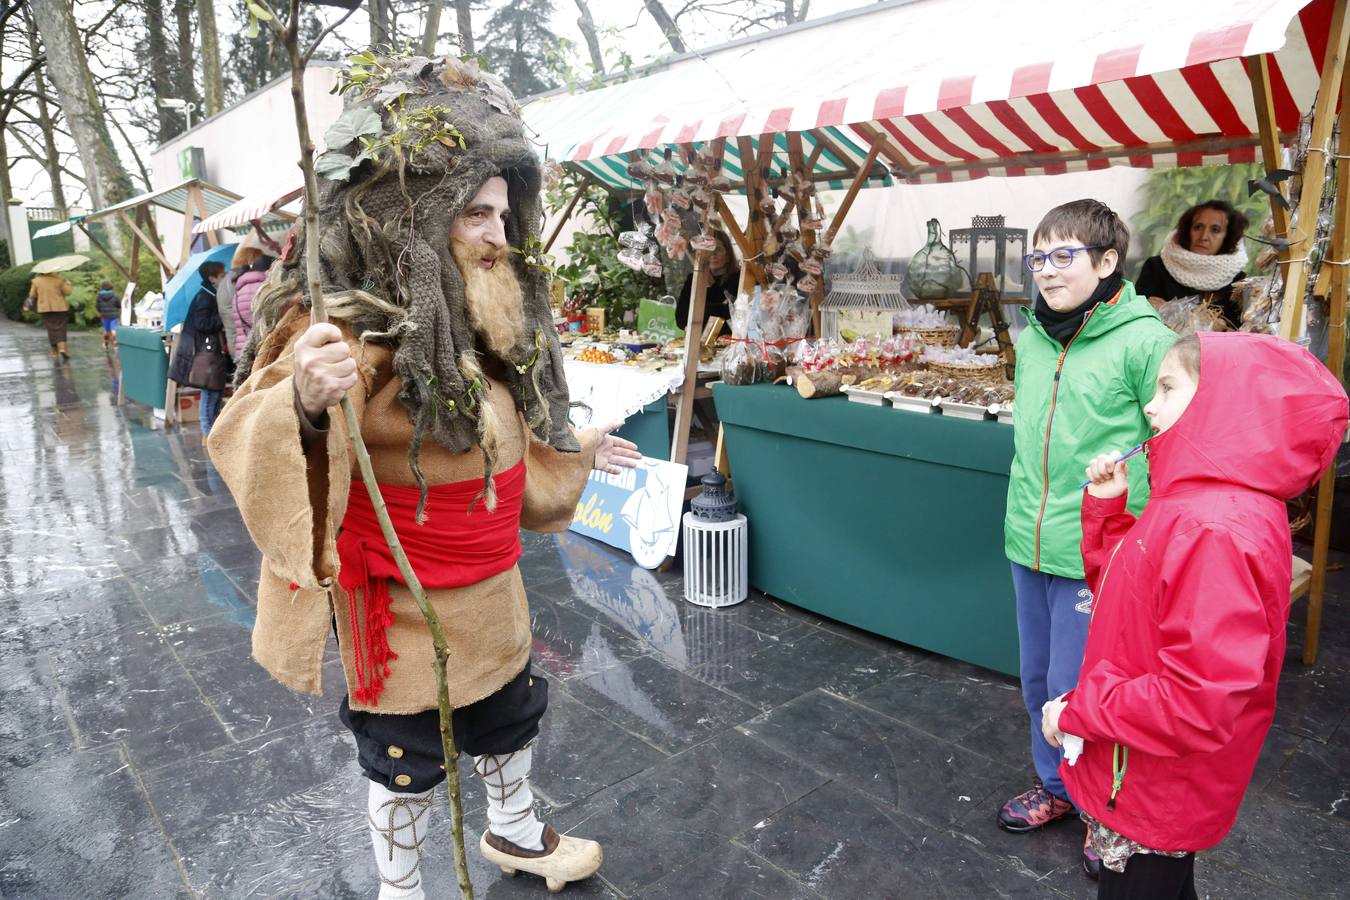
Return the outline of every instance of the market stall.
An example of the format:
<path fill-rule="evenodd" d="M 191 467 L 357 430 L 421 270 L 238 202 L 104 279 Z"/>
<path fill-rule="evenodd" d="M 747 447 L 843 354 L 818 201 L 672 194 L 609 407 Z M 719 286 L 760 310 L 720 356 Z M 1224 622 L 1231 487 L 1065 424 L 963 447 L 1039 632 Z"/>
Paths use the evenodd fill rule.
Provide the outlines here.
<path fill-rule="evenodd" d="M 1302 173 L 1302 208 L 1315 209 L 1322 188 L 1350 28 L 1344 0 L 1213 6 L 1141 2 L 1119 12 L 1105 32 L 1073 2 L 1043 3 L 1035 20 L 1057 23 L 1053 47 L 1022 11 L 1004 4 L 923 0 L 886 4 L 791 29 L 748 48 L 737 43 L 604 90 L 534 103 L 525 114 L 563 164 L 614 191 L 659 195 L 652 215 L 672 232 L 659 241 L 667 252 L 683 238 L 693 259 L 694 291 L 686 333 L 702 334 L 701 282 L 707 250 L 697 245 L 713 214 L 679 228 L 663 211 L 682 188 L 719 218 L 746 258 L 741 290 L 756 297 L 729 351 L 742 364 L 722 367 L 725 382 L 772 380 L 790 366 L 804 390 L 729 384 L 715 388 L 738 492 L 751 519 L 753 585 L 827 615 L 1007 672 L 1016 653 L 1012 585 L 1002 567 L 1003 476 L 1012 450 L 1001 381 L 1010 355 L 981 359 L 952 340 L 909 340 L 908 335 L 939 328 L 925 310 L 873 337 L 846 335 L 808 345 L 782 328 L 790 310 L 809 299 L 815 334 L 821 335 L 824 280 L 802 263 L 824 261 L 857 193 L 866 186 L 1092 170 L 1118 165 L 1156 167 L 1260 162 L 1273 171 L 1306 110 L 1312 109 L 1310 149 Z M 1292 336 L 1302 329 L 1304 285 L 1315 215 L 1291 222 L 1271 198 L 1283 282 L 1297 286 L 1260 326 Z M 885 531 L 896 540 L 917 536 L 924 554 L 888 548 L 891 563 L 862 561 L 850 522 L 879 524 L 878 496 L 895 512 Z M 1319 512 L 1306 661 L 1315 657 L 1328 519 Z M 972 277 L 963 321 L 940 326 L 970 337 L 999 284 Z M 990 623 L 992 646 L 974 646 L 942 623 L 951 607 Z M 1344 262 L 1332 278 L 1332 369 L 1339 375 L 1343 359 Z M 813 195 L 824 184 L 848 190 L 827 225 Z M 679 460 L 692 402 L 680 405 L 671 452 Z M 841 391 L 846 377 L 871 396 L 804 401 Z M 723 197 L 745 193 L 749 214 L 738 223 Z M 962 510 L 931 530 L 918 515 L 951 508 Z M 863 536 L 861 546 L 881 554 L 879 540 Z M 829 572 L 850 572 L 847 590 Z M 697 367 L 691 341 L 685 369 Z"/>

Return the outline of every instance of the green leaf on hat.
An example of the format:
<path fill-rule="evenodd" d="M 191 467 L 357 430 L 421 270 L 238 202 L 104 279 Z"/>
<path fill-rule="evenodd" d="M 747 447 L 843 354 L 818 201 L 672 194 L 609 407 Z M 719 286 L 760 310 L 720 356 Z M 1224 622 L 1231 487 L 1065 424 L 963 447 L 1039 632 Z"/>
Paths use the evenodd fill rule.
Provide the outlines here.
<path fill-rule="evenodd" d="M 381 126 L 381 119 L 378 113 L 368 107 L 357 107 L 345 111 L 326 132 L 324 139 L 328 148 L 344 147 L 362 136 L 379 133 Z"/>

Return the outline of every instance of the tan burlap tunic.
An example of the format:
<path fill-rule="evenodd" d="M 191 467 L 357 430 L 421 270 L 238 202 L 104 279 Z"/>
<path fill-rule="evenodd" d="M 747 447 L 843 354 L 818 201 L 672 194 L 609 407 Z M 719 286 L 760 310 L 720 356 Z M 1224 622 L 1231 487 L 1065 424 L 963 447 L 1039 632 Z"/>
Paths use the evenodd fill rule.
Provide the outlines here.
<path fill-rule="evenodd" d="M 334 619 L 350 697 L 356 685 L 350 636 L 348 598 L 337 582 L 338 561 L 335 542 L 345 511 L 351 480 L 361 478 L 340 413 L 333 409 L 328 431 L 306 452 L 294 396 L 292 343 L 310 325 L 306 310 L 288 312 L 260 349 L 251 375 L 227 404 L 214 425 L 207 445 L 212 459 L 232 491 L 245 524 L 263 555 L 252 641 L 254 658 L 282 683 L 295 690 L 320 693 L 323 652 Z M 531 641 L 528 606 L 519 568 L 514 568 L 468 587 L 428 592 L 445 630 L 451 656 L 447 668 L 451 705 L 461 707 L 488 696 L 521 671 L 528 661 Z M 596 432 L 583 433 L 581 453 L 561 453 L 532 437 L 506 386 L 490 379 L 488 399 L 497 413 L 500 426 L 497 471 L 505 471 L 524 458 L 527 471 L 521 527 L 533 531 L 561 531 L 568 527 L 594 461 Z M 410 486 L 415 484 L 406 456 L 413 432 L 386 346 L 361 343 L 347 334 L 362 379 L 351 395 L 379 483 Z M 353 703 L 353 708 L 408 715 L 437 707 L 432 642 L 420 612 L 405 587 L 393 582 L 391 592 L 394 623 L 388 630 L 389 647 L 397 654 L 376 708 Z M 456 455 L 429 439 L 422 446 L 420 466 L 430 485 L 482 479 L 483 461 L 479 449 Z"/>

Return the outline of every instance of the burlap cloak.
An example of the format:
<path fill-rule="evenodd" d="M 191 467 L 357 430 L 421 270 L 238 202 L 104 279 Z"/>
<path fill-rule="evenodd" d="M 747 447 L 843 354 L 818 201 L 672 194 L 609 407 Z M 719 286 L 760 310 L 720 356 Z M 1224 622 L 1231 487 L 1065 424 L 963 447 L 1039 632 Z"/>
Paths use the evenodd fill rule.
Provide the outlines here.
<path fill-rule="evenodd" d="M 254 658 L 281 682 L 294 690 L 319 693 L 325 644 L 335 619 L 350 693 L 355 684 L 347 622 L 347 597 L 337 583 L 336 535 L 345 511 L 351 479 L 360 478 L 340 416 L 334 415 L 325 440 L 305 454 L 294 396 L 291 344 L 309 325 L 307 310 L 294 309 L 259 348 L 254 371 L 223 410 L 210 435 L 208 449 L 237 502 L 246 527 L 263 554 L 253 646 Z M 461 707 L 489 695 L 524 668 L 530 652 L 530 616 L 519 569 L 513 569 L 468 588 L 428 592 L 445 627 L 450 650 L 448 675 L 451 705 Z M 521 527 L 538 531 L 561 531 L 568 527 L 594 461 L 595 431 L 583 433 L 580 453 L 559 452 L 532 435 L 507 385 L 490 379 L 487 396 L 503 423 L 499 439 L 498 470 L 505 470 L 524 458 L 528 469 Z M 406 451 L 412 432 L 389 348 L 357 341 L 344 329 L 361 370 L 361 383 L 350 392 L 380 483 L 414 485 Z M 406 589 L 392 585 L 394 624 L 388 631 L 391 648 L 398 654 L 375 712 L 414 713 L 437 707 L 431 641 L 423 620 Z M 476 447 L 458 454 L 429 441 L 421 463 L 430 484 L 450 483 L 481 477 L 484 458 Z"/>

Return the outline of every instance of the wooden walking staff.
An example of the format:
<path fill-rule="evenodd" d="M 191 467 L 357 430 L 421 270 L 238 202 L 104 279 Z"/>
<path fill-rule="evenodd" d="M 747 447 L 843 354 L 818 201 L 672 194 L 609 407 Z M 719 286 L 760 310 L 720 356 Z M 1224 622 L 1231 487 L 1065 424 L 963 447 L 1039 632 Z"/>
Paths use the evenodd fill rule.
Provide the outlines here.
<path fill-rule="evenodd" d="M 350 397 L 343 396 L 340 406 L 354 453 L 383 534 L 405 583 L 426 621 L 434 646 L 441 737 L 451 815 L 455 866 L 460 896 L 466 900 L 473 900 L 473 890 L 468 871 L 463 840 L 463 815 L 452 719 L 453 711 L 449 702 L 446 668 L 449 661 L 449 653 L 442 626 L 402 547 L 382 496 Z M 328 321 L 319 275 L 320 269 L 317 180 L 314 167 L 314 145 L 310 134 L 304 96 L 304 73 L 308 60 L 325 36 L 348 18 L 359 3 L 321 33 L 303 55 L 298 47 L 299 0 L 289 0 L 289 16 L 284 25 L 275 17 L 266 0 L 249 0 L 249 7 L 256 17 L 255 6 L 267 14 L 265 21 L 284 45 L 290 63 L 292 96 L 300 148 L 300 164 L 304 177 L 304 207 L 306 279 L 314 324 Z"/>

